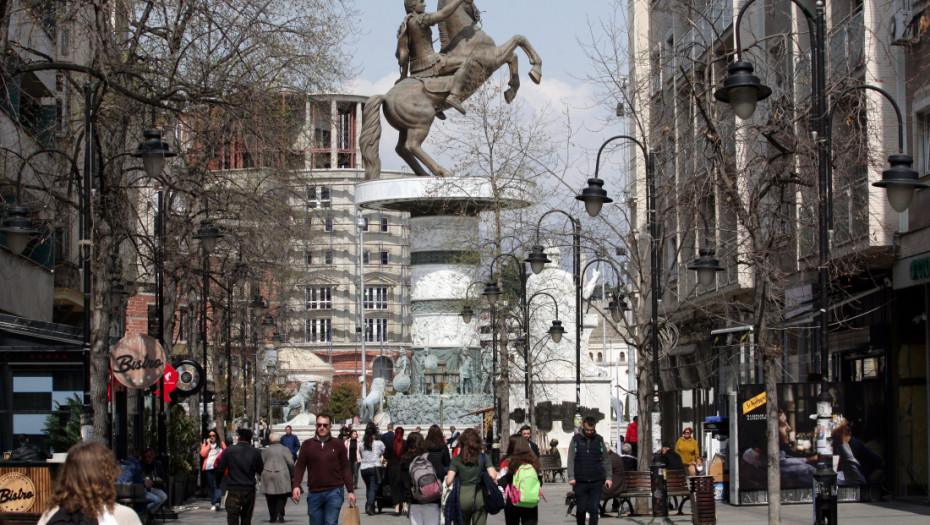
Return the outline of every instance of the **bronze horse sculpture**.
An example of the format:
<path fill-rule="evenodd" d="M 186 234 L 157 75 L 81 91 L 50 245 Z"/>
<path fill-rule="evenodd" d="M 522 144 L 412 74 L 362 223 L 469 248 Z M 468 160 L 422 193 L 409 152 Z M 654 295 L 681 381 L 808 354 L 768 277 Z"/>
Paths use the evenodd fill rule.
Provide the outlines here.
<path fill-rule="evenodd" d="M 429 78 L 408 77 L 400 79 L 386 94 L 369 97 L 364 112 L 360 141 L 361 153 L 365 166 L 365 180 L 377 179 L 380 175 L 379 143 L 381 135 L 380 113 L 383 106 L 384 115 L 389 124 L 400 132 L 395 150 L 417 176 L 446 176 L 452 174 L 427 154 L 422 147 L 434 120 L 450 107 L 446 100 L 452 85 L 452 75 Z M 504 92 L 505 100 L 510 104 L 520 86 L 516 48 L 523 48 L 532 66 L 529 76 L 537 85 L 541 79 L 541 59 L 524 36 L 517 34 L 500 47 L 478 25 L 480 19 L 477 9 L 473 4 L 459 6 L 452 15 L 439 23 L 441 54 L 466 57 L 467 79 L 465 89 L 460 95 L 463 101 L 468 98 L 504 64 L 508 65 L 510 73 L 509 88 Z M 452 0 L 439 0 L 440 9 Z"/>

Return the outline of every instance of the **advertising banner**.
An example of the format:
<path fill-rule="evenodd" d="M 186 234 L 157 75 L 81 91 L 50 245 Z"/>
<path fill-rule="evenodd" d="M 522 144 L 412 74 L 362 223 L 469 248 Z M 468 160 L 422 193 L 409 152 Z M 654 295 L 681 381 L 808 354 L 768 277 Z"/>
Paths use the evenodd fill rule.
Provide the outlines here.
<path fill-rule="evenodd" d="M 832 438 L 833 466 L 838 473 L 838 485 L 861 485 L 880 482 L 884 476 L 886 451 L 882 431 L 885 427 L 883 389 L 879 383 L 862 382 L 829 384 L 829 392 L 833 399 L 833 419 L 822 439 Z M 821 385 L 809 383 L 778 384 L 778 416 L 779 464 L 782 489 L 811 488 L 818 461 L 822 459 L 817 452 L 817 434 L 816 405 Z M 739 486 L 741 490 L 766 489 L 766 410 L 768 401 L 763 385 L 742 385 L 739 391 L 738 402 Z"/>

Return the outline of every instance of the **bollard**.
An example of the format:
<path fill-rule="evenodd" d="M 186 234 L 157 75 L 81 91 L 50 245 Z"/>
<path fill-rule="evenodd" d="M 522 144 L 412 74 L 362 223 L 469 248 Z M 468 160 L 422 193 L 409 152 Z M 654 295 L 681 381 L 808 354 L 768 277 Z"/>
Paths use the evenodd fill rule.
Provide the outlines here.
<path fill-rule="evenodd" d="M 653 462 L 651 466 L 651 494 L 653 518 L 649 524 L 667 524 L 672 522 L 668 517 L 668 499 L 666 475 L 667 466 L 664 457 L 660 452 L 656 452 L 653 458 Z"/>
<path fill-rule="evenodd" d="M 837 474 L 822 461 L 816 466 L 818 467 L 813 476 L 814 510 L 814 521 L 815 525 L 836 525 L 837 521 Z"/>

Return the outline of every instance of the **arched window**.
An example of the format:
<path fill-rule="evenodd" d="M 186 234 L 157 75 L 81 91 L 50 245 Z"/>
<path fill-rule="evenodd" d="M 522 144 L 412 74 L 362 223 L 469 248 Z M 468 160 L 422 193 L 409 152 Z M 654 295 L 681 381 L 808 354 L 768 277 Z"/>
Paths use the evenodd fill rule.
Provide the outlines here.
<path fill-rule="evenodd" d="M 380 378 L 390 381 L 393 379 L 393 362 L 391 358 L 379 356 L 373 359 L 371 365 L 373 379 Z"/>
<path fill-rule="evenodd" d="M 620 361 L 626 361 L 626 353 L 624 352 L 620 352 Z"/>
<path fill-rule="evenodd" d="M 603 362 L 603 356 L 602 352 L 598 352 L 597 355 L 597 362 Z"/>

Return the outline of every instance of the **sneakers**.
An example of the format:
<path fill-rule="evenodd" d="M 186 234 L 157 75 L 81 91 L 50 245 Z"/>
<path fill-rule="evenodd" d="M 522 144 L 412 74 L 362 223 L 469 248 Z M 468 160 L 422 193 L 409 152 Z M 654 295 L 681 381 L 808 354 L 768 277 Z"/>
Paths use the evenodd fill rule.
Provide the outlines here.
<path fill-rule="evenodd" d="M 216 505 L 212 505 L 210 509 L 211 511 L 215 511 L 217 510 L 217 506 Z"/>

